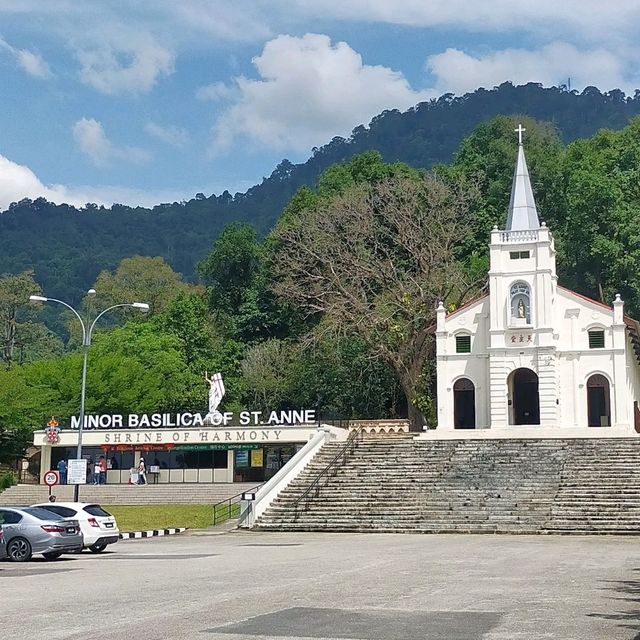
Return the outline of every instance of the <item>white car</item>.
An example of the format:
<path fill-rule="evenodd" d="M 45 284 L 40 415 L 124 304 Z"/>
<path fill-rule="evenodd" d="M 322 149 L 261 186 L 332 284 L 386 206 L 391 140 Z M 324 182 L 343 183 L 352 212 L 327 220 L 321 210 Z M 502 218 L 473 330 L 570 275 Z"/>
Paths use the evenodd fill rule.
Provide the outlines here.
<path fill-rule="evenodd" d="M 120 533 L 115 517 L 96 504 L 68 502 L 48 502 L 32 506 L 42 507 L 65 518 L 72 518 L 79 522 L 84 541 L 84 547 L 95 553 L 101 553 L 108 545 L 118 542 Z"/>

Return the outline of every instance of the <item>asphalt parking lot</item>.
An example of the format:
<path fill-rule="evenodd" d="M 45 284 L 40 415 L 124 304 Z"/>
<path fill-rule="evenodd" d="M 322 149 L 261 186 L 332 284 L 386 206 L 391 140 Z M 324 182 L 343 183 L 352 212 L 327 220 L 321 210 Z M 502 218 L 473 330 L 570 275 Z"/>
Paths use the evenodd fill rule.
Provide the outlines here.
<path fill-rule="evenodd" d="M 104 640 L 175 639 L 230 640 L 289 639 L 293 638 L 371 640 L 516 640 L 520 639 L 607 640 L 640 638 L 640 544 L 635 537 L 445 536 L 230 533 L 219 535 L 190 535 L 120 542 L 102 555 L 68 556 L 54 562 L 35 561 L 25 564 L 0 563 L 0 637 L 15 640 L 67 640 L 97 638 Z"/>

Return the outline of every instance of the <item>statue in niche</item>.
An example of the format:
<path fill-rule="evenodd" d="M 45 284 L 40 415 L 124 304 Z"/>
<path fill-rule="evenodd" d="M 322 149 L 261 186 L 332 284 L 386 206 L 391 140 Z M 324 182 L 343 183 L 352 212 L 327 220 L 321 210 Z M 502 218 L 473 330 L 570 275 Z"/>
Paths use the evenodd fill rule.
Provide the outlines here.
<path fill-rule="evenodd" d="M 526 318 L 526 310 L 525 305 L 522 299 L 520 299 L 517 306 L 517 317 L 522 319 Z"/>

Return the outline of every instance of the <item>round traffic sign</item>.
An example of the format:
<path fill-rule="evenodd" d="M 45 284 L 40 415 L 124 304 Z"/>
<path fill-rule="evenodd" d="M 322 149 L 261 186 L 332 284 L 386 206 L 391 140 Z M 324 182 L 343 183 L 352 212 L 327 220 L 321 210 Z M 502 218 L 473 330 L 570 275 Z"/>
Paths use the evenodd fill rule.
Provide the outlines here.
<path fill-rule="evenodd" d="M 44 474 L 44 479 L 43 477 L 44 482 L 47 486 L 51 487 L 59 483 L 59 476 L 58 472 L 54 470 L 50 470 Z"/>

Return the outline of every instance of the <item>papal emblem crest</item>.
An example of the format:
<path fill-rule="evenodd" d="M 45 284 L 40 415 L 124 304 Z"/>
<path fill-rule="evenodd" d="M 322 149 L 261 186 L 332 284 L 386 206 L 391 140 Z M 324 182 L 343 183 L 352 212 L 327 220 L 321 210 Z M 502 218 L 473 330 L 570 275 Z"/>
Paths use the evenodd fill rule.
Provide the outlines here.
<path fill-rule="evenodd" d="M 53 416 L 48 422 L 45 431 L 45 435 L 49 443 L 54 444 L 58 442 L 60 437 L 59 438 L 60 430 L 59 424 Z"/>

